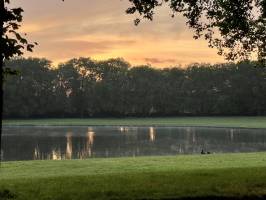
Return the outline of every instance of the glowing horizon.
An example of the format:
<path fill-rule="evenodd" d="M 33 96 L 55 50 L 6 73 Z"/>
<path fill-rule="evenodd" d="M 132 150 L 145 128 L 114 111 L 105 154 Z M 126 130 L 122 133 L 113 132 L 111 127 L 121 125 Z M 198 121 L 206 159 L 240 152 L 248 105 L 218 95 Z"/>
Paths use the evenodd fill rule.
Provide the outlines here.
<path fill-rule="evenodd" d="M 185 66 L 191 63 L 216 63 L 225 62 L 224 58 L 217 55 L 217 51 L 208 47 L 207 41 L 203 40 L 194 40 L 192 31 L 185 24 L 184 18 L 178 16 L 174 18 L 170 18 L 170 11 L 166 8 L 161 8 L 152 22 L 146 21 L 142 21 L 140 25 L 136 27 L 133 22 L 134 16 L 125 14 L 125 11 L 129 4 L 127 0 L 112 0 L 112 4 L 107 0 L 100 0 L 96 2 L 77 0 L 74 2 L 69 0 L 64 2 L 51 0 L 44 1 L 38 0 L 28 0 L 26 1 L 18 0 L 11 6 L 20 6 L 25 10 L 21 31 L 27 33 L 27 37 L 29 41 L 35 41 L 39 43 L 35 48 L 33 53 L 26 53 L 25 56 L 38 57 L 44 57 L 50 60 L 55 64 L 66 61 L 73 58 L 84 57 L 89 57 L 96 60 L 103 60 L 120 57 L 134 65 L 149 64 L 156 67 Z"/>

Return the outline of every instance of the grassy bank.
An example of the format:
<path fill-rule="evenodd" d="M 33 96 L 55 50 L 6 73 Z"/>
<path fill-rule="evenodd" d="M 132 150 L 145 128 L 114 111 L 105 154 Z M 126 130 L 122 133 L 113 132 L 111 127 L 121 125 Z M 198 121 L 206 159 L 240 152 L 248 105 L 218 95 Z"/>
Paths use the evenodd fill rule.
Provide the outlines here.
<path fill-rule="evenodd" d="M 89 125 L 87 126 L 98 125 L 117 125 L 140 126 L 199 126 L 222 127 L 229 127 L 252 128 L 266 128 L 266 117 L 167 117 L 163 118 L 112 118 L 98 119 L 94 118 L 82 119 L 44 119 L 22 120 L 3 120 L 3 125 L 52 125 L 56 125 L 60 126 L 69 125 L 80 125 L 84 126 Z"/>
<path fill-rule="evenodd" d="M 251 153 L 247 154 L 223 154 L 201 155 L 157 157 L 121 158 L 100 159 L 57 161 L 38 161 L 16 162 L 3 162 L 0 173 L 0 191 L 6 189 L 15 195 L 16 199 L 53 199 L 76 200 L 95 199 L 153 199 L 191 197 L 208 197 L 219 196 L 226 197 L 261 196 L 266 195 L 266 153 Z"/>

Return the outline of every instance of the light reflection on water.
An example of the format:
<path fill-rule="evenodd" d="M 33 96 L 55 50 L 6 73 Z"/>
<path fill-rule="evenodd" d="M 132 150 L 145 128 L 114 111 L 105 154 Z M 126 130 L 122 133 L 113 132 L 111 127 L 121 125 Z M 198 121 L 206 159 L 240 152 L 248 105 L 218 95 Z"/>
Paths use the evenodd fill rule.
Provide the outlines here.
<path fill-rule="evenodd" d="M 149 130 L 149 140 L 152 142 L 156 141 L 155 140 L 156 133 L 154 127 L 150 127 Z"/>
<path fill-rule="evenodd" d="M 47 159 L 51 160 L 74 159 L 84 159 L 94 157 L 109 157 L 132 156 L 157 155 L 195 154 L 199 154 L 202 149 L 213 153 L 230 152 L 245 152 L 266 151 L 266 129 L 252 129 L 212 128 L 178 127 L 131 127 L 122 126 L 118 127 L 3 127 L 3 156 L 4 160 L 42 160 Z"/>

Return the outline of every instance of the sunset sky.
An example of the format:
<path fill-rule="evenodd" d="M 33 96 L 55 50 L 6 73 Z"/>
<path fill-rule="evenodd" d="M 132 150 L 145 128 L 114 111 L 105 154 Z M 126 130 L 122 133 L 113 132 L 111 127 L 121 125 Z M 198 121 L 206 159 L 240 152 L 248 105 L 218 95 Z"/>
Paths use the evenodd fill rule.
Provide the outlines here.
<path fill-rule="evenodd" d="M 134 26 L 133 20 L 136 17 L 132 15 L 126 15 L 125 11 L 130 5 L 127 0 L 67 0 L 63 2 L 60 0 L 15 0 L 12 6 L 21 6 L 25 12 L 21 32 L 28 34 L 27 38 L 31 41 L 35 41 L 40 44 L 35 48 L 34 53 L 27 53 L 26 56 L 43 57 L 47 58 L 57 63 L 76 57 L 89 57 L 99 60 L 117 57 L 122 57 L 133 65 L 144 64 L 150 64 L 157 67 L 166 67 L 180 65 L 184 66 L 190 63 L 198 62 L 211 63 L 224 62 L 223 58 L 216 54 L 216 49 L 209 49 L 206 41 L 202 40 L 195 40 L 192 38 L 193 32 L 185 24 L 184 18 L 179 16 L 171 18 L 171 11 L 167 8 L 160 8 L 153 22 L 146 21 L 142 21 L 139 26 Z"/>

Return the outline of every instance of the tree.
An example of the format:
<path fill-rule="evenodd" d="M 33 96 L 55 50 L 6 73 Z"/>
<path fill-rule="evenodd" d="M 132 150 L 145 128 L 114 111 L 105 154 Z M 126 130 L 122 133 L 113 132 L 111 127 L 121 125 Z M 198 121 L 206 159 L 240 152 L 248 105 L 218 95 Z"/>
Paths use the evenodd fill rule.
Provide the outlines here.
<path fill-rule="evenodd" d="M 10 0 L 0 0 L 0 11 L 1 15 L 0 20 L 0 35 L 1 33 L 0 42 L 0 61 L 1 79 L 0 83 L 1 91 L 1 117 L 3 110 L 3 86 L 4 76 L 12 74 L 17 74 L 17 71 L 12 70 L 9 68 L 5 68 L 4 65 L 5 61 L 15 56 L 19 56 L 23 54 L 23 50 L 32 51 L 33 47 L 38 44 L 36 43 L 32 44 L 28 42 L 25 38 L 18 33 L 18 30 L 20 26 L 20 22 L 22 21 L 22 16 L 23 8 L 10 8 L 6 5 L 10 3 Z M 1 160 L 1 149 L 2 123 L 1 121 L 0 144 L 0 162 Z"/>
<path fill-rule="evenodd" d="M 111 59 L 104 61 L 97 61 L 86 58 L 73 59 L 61 64 L 56 69 L 52 68 L 49 60 L 34 58 L 13 58 L 5 64 L 13 70 L 20 70 L 20 75 L 8 77 L 4 85 L 4 110 L 3 114 L 4 118 L 65 117 L 84 117 L 115 116 L 119 117 L 134 116 L 151 116 L 206 115 L 266 115 L 266 81 L 265 76 L 266 68 L 255 68 L 256 63 L 248 62 L 207 65 L 194 64 L 185 69 L 178 68 L 164 69 L 157 69 L 150 66 L 141 66 L 135 67 L 120 59 Z"/>
<path fill-rule="evenodd" d="M 19 56 L 23 55 L 23 50 L 32 51 L 34 46 L 38 44 L 36 43 L 32 44 L 27 41 L 19 32 L 18 34 L 18 29 L 20 28 L 20 24 L 22 21 L 22 15 L 23 9 L 19 7 L 20 8 L 10 8 L 6 5 L 10 3 L 10 1 L 8 0 L 1 0 L 0 6 L 1 16 L 0 26 L 1 38 L 0 37 L 1 43 L 0 41 L 1 49 L 1 60 L 0 58 L 1 74 L 2 79 L 3 81 L 5 75 L 11 74 L 15 74 L 17 72 L 15 71 L 14 71 L 9 68 L 4 68 L 4 62 L 15 56 Z"/>
<path fill-rule="evenodd" d="M 178 13 L 182 14 L 186 19 L 186 22 L 189 27 L 195 30 L 194 38 L 197 39 L 203 36 L 208 42 L 210 48 L 217 47 L 219 55 L 224 55 L 229 60 L 235 60 L 239 59 L 244 60 L 250 58 L 253 52 L 257 52 L 257 58 L 263 66 L 266 66 L 266 0 L 188 0 L 129 0 L 132 6 L 125 11 L 129 14 L 137 13 L 141 16 L 134 21 L 136 25 L 141 21 L 141 17 L 145 19 L 152 20 L 155 13 L 155 9 L 166 4 L 171 8 L 173 17 Z"/>
<path fill-rule="evenodd" d="M 10 69 L 19 71 L 19 75 L 15 76 L 10 76 L 5 80 L 4 89 L 4 102 L 3 117 L 7 113 L 13 113 L 17 117 L 39 117 L 47 113 L 51 114 L 54 110 L 54 104 L 57 94 L 55 90 L 55 86 L 56 72 L 51 67 L 51 62 L 45 59 L 29 58 L 28 59 L 22 58 L 15 58 L 11 61 L 7 61 L 6 64 Z"/>

